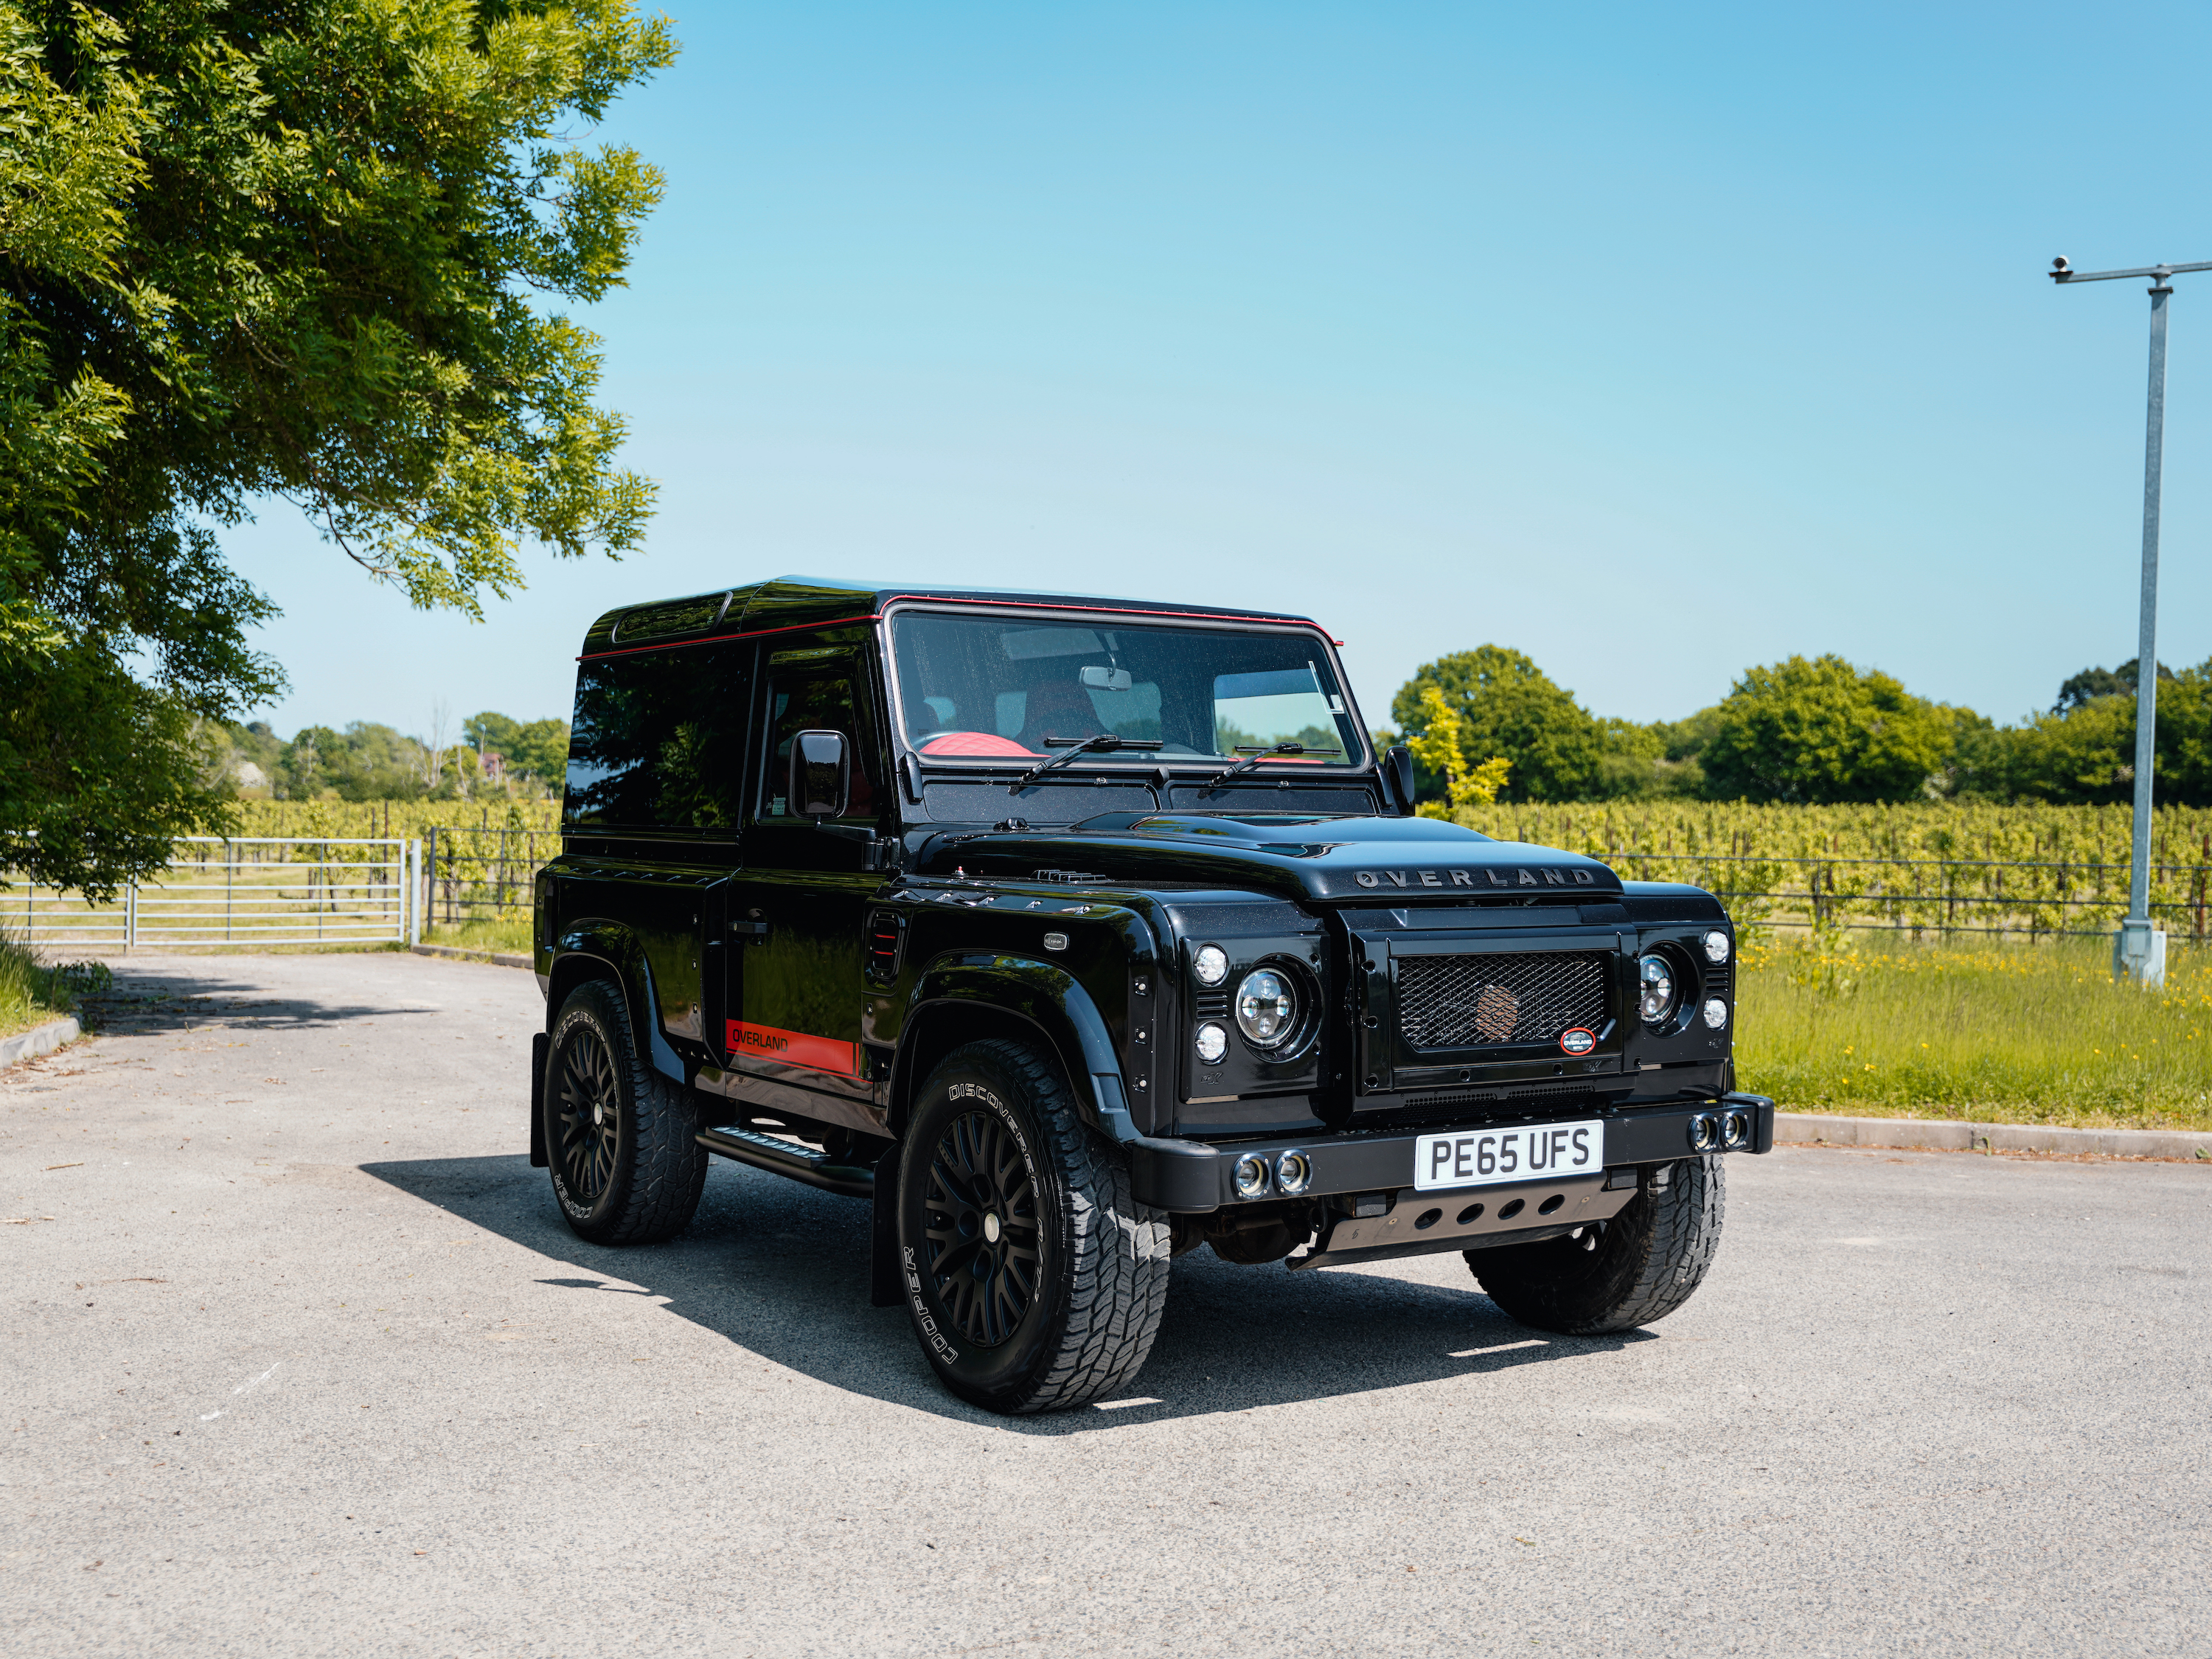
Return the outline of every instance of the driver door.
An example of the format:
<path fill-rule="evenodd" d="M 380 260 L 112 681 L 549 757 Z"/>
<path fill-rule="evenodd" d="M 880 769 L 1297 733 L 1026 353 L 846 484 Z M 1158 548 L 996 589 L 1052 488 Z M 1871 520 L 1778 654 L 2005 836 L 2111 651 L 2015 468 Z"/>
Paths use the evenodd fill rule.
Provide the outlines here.
<path fill-rule="evenodd" d="M 868 867 L 888 771 L 872 708 L 864 657 L 858 650 L 772 653 L 761 711 L 760 752 L 765 757 L 753 811 L 744 834 L 745 866 L 732 882 L 729 936 L 744 957 L 725 1031 L 727 1051 L 740 1075 L 802 1093 L 777 1102 L 793 1112 L 875 1132 L 882 1127 L 861 1032 L 866 999 L 864 921 L 883 878 Z M 805 731 L 835 731 L 845 737 L 850 781 L 845 810 L 833 819 L 816 823 L 799 815 L 789 793 L 793 738 Z"/>

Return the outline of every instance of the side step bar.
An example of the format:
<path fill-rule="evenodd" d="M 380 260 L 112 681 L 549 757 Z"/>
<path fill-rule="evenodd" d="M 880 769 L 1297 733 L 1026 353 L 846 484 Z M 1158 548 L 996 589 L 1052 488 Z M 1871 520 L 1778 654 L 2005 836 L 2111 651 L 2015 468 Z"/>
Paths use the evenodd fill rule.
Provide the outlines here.
<path fill-rule="evenodd" d="M 875 1189 L 874 1171 L 866 1166 L 835 1164 L 826 1152 L 745 1128 L 720 1126 L 700 1132 L 696 1139 L 708 1151 L 761 1170 L 831 1192 L 860 1198 L 872 1198 Z"/>

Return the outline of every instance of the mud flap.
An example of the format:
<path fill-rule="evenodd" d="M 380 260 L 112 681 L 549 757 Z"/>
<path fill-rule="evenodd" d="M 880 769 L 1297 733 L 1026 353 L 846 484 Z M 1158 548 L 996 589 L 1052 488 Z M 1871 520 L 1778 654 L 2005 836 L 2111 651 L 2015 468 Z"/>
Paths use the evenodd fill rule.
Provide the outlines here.
<path fill-rule="evenodd" d="M 532 1062 L 530 1126 L 530 1163 L 532 1167 L 544 1168 L 549 1165 L 544 1112 L 544 1091 L 550 1055 L 550 1033 L 540 1032 L 533 1036 L 532 1042 Z"/>
<path fill-rule="evenodd" d="M 872 1200 L 872 1220 L 871 1237 L 871 1306 L 881 1308 L 901 1305 L 906 1300 L 900 1268 L 896 1219 L 897 1186 L 901 1146 L 894 1142 L 876 1164 Z"/>

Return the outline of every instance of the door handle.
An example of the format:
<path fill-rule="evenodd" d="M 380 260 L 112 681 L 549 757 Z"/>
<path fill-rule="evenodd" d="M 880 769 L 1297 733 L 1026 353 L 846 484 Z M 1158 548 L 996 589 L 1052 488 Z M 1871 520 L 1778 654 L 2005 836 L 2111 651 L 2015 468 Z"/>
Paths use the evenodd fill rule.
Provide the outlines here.
<path fill-rule="evenodd" d="M 757 939 L 765 939 L 769 932 L 769 923 L 759 921 L 740 921 L 729 923 L 729 931 L 733 934 Z"/>

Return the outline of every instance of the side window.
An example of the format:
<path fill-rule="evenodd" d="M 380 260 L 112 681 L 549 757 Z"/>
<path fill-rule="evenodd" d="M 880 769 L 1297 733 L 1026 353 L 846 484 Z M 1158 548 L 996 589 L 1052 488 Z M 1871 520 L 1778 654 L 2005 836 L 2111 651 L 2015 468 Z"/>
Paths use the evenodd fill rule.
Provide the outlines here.
<path fill-rule="evenodd" d="M 611 656 L 580 665 L 568 766 L 563 821 L 580 828 L 647 827 L 700 830 L 734 830 L 740 821 L 750 646 L 733 642 Z"/>
<path fill-rule="evenodd" d="M 764 749 L 769 759 L 763 782 L 761 818 L 763 822 L 793 821 L 787 799 L 792 746 L 797 732 L 807 730 L 834 730 L 845 734 L 851 766 L 851 791 L 847 818 L 872 820 L 877 817 L 876 769 L 878 763 L 866 709 L 850 672 L 817 672 L 779 675 L 771 684 L 767 711 L 768 733 Z"/>

